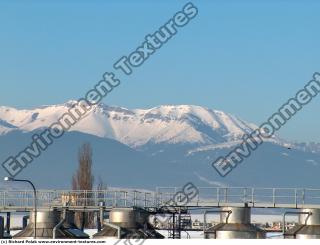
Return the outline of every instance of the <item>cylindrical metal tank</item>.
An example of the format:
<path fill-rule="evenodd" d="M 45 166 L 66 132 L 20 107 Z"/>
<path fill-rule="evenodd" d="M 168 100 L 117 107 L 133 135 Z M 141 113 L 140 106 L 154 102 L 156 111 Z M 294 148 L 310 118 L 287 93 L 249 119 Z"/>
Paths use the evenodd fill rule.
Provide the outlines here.
<path fill-rule="evenodd" d="M 264 239 L 266 236 L 266 232 L 251 223 L 251 207 L 225 207 L 221 209 L 220 216 L 220 221 L 221 223 L 205 231 L 205 238 L 208 239 Z"/>
<path fill-rule="evenodd" d="M 115 208 L 117 209 L 113 209 L 110 213 L 110 223 L 117 225 L 118 225 L 123 228 L 131 228 L 133 229 L 145 224 L 148 223 L 149 214 L 145 211 L 141 209 L 127 208 Z"/>
<path fill-rule="evenodd" d="M 238 224 L 250 224 L 251 222 L 251 208 L 247 207 L 236 207 L 238 208 L 232 207 L 225 207 L 220 210 L 222 211 L 220 214 L 220 221 L 221 223 Z"/>
<path fill-rule="evenodd" d="M 104 225 L 102 230 L 94 235 L 93 238 L 96 239 L 118 238 L 125 239 L 143 239 L 147 238 L 156 239 L 164 238 L 160 233 L 156 232 L 153 228 L 149 223 L 149 213 L 143 209 L 133 208 L 115 208 L 110 211 L 109 217 L 109 223 Z"/>
<path fill-rule="evenodd" d="M 73 216 L 74 218 L 73 212 L 67 211 L 65 217 L 62 217 L 62 212 L 57 210 L 37 210 L 36 230 L 37 234 L 36 233 L 37 238 L 42 239 L 53 239 L 53 231 L 56 226 L 60 223 L 60 221 L 64 220 L 63 224 L 57 228 L 56 234 L 56 238 L 61 239 L 88 239 L 89 236 L 77 228 L 74 223 Z M 34 217 L 34 212 L 32 211 L 30 215 L 30 221 L 24 230 L 15 235 L 13 239 L 32 239 L 34 236 L 34 226 L 35 222 Z"/>
<path fill-rule="evenodd" d="M 308 225 L 320 225 L 320 209 L 302 209 L 301 212 L 302 212 L 299 216 L 299 224 Z"/>
<path fill-rule="evenodd" d="M 299 215 L 298 223 L 296 226 L 289 230 L 285 232 L 285 238 L 306 239 L 320 239 L 320 210 L 318 209 L 302 209 L 300 214 Z"/>

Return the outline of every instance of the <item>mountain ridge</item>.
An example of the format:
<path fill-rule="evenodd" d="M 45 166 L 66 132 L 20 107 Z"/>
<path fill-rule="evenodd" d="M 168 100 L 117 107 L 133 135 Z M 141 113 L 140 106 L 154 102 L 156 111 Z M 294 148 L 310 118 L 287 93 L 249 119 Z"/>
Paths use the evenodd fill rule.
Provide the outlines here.
<path fill-rule="evenodd" d="M 244 134 L 248 134 L 258 127 L 254 124 L 245 121 L 236 116 L 222 111 L 194 105 L 162 105 L 148 109 L 128 109 L 123 107 L 111 106 L 103 104 L 99 104 L 93 108 L 89 114 L 72 127 L 70 131 L 76 131 L 93 135 L 100 137 L 113 139 L 134 148 L 138 148 L 148 144 L 193 144 L 197 146 L 219 145 L 231 142 L 238 142 L 242 138 Z M 0 134 L 5 134 L 13 130 L 17 130 L 28 132 L 45 128 L 55 122 L 77 102 L 72 100 L 62 104 L 42 106 L 34 109 L 18 109 L 11 107 L 0 106 Z M 270 140 L 278 144 L 284 144 L 284 141 L 275 136 Z M 1 122 L 2 122 L 13 127 L 3 127 Z"/>
<path fill-rule="evenodd" d="M 265 142 L 224 179 L 212 168 L 212 163 L 218 158 L 227 154 L 235 147 L 241 143 L 243 134 L 251 132 L 256 126 L 228 113 L 199 106 L 189 105 L 168 105 L 155 107 L 148 109 L 130 109 L 102 104 L 95 107 L 91 113 L 82 120 L 71 130 L 49 147 L 46 151 L 21 173 L 21 178 L 34 179 L 39 187 L 68 188 L 72 176 L 77 166 L 77 159 L 78 149 L 82 143 L 87 142 L 91 144 L 93 149 L 95 176 L 100 176 L 109 184 L 116 186 L 122 186 L 151 187 L 169 185 L 179 186 L 191 181 L 199 186 L 203 185 L 216 186 L 307 187 L 319 187 L 318 175 L 320 166 L 320 155 L 316 144 L 312 144 L 313 151 L 305 151 L 307 144 L 294 144 L 287 146 L 287 142 L 277 137 Z M 9 156 L 14 156 L 28 145 L 34 133 L 38 134 L 50 124 L 57 121 L 61 115 L 74 105 L 75 101 L 70 101 L 64 104 L 49 106 L 44 106 L 28 110 L 20 110 L 8 107 L 0 107 L 0 158 L 3 162 Z M 306 178 L 301 178 L 301 173 L 305 174 Z"/>

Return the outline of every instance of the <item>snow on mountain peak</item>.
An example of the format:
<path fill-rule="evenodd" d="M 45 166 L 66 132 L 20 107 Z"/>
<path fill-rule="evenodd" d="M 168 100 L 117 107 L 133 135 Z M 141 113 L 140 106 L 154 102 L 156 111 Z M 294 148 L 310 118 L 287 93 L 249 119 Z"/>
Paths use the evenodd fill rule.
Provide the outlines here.
<path fill-rule="evenodd" d="M 0 119 L 0 135 L 2 135 L 14 130 L 18 128 L 13 125 L 5 121 Z"/>
<path fill-rule="evenodd" d="M 77 131 L 94 135 L 101 137 L 111 138 L 133 147 L 138 147 L 150 143 L 186 143 L 202 145 L 219 144 L 241 139 L 245 133 L 249 133 L 257 127 L 225 112 L 194 105 L 163 105 L 149 109 L 131 109 L 100 104 L 94 108 L 90 114 L 84 118 L 71 128 L 71 131 Z M 43 106 L 32 110 L 20 110 L 8 107 L 0 107 L 0 120 L 1 120 L 20 130 L 27 131 L 31 131 L 42 128 L 47 127 L 58 120 L 61 115 L 62 115 L 77 102 L 72 100 L 63 104 L 47 106 Z M 2 125 L 0 121 L 0 135 L 8 132 L 6 125 Z"/>

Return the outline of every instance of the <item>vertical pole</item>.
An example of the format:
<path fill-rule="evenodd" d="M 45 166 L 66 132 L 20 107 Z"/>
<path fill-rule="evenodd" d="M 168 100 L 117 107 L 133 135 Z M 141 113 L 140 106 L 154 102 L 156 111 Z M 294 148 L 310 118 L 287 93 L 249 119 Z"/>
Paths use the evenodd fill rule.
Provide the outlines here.
<path fill-rule="evenodd" d="M 276 199 L 275 194 L 276 196 L 276 191 L 274 187 L 273 190 L 273 205 L 275 208 L 275 203 Z"/>
<path fill-rule="evenodd" d="M 84 212 L 83 211 L 81 217 L 82 215 L 81 223 L 81 228 L 79 228 L 83 231 L 84 231 L 86 219 L 85 216 L 86 213 Z"/>
<path fill-rule="evenodd" d="M 181 239 L 181 208 L 179 208 L 179 212 L 178 216 L 179 214 L 178 219 L 178 238 Z"/>
<path fill-rule="evenodd" d="M 253 206 L 254 206 L 255 196 L 254 198 L 255 193 L 255 189 L 253 187 L 252 189 L 252 194 L 251 201 Z"/>
<path fill-rule="evenodd" d="M 200 188 L 198 189 L 199 191 L 197 197 L 197 206 L 199 206 L 200 198 Z"/>
<path fill-rule="evenodd" d="M 36 189 L 32 182 L 31 181 L 27 181 L 32 187 L 33 188 L 34 196 L 34 239 L 37 239 L 37 194 Z"/>
<path fill-rule="evenodd" d="M 24 194 L 25 198 L 24 199 L 24 207 L 28 207 L 29 205 L 29 196 L 27 191 L 25 191 Z"/>
<path fill-rule="evenodd" d="M 103 197 L 104 200 L 103 201 L 105 202 L 105 206 L 108 202 L 107 201 L 107 197 L 108 193 L 107 190 L 104 190 L 104 199 Z"/>
<path fill-rule="evenodd" d="M 101 218 L 100 216 L 101 216 L 100 212 L 96 212 L 96 220 L 97 230 L 99 233 L 102 229 Z"/>
<path fill-rule="evenodd" d="M 93 192 L 91 190 L 92 194 L 91 194 L 93 199 L 94 199 L 91 204 L 93 206 L 95 206 L 99 204 L 98 196 L 101 194 L 96 192 L 98 191 L 95 191 Z"/>
<path fill-rule="evenodd" d="M 173 239 L 175 239 L 175 224 L 176 222 L 175 217 L 175 213 L 173 213 L 173 223 L 172 227 L 173 235 Z"/>
<path fill-rule="evenodd" d="M 127 198 L 128 196 L 126 190 L 124 193 L 124 206 L 127 207 Z"/>
<path fill-rule="evenodd" d="M 144 203 L 144 207 L 147 207 L 148 206 L 147 201 L 147 192 L 145 192 L 144 200 L 145 198 Z"/>
<path fill-rule="evenodd" d="M 6 231 L 9 235 L 10 234 L 10 230 L 11 222 L 10 223 L 11 219 L 11 213 L 9 212 L 7 212 L 6 217 Z"/>
<path fill-rule="evenodd" d="M 1 194 L 3 194 L 3 205 L 1 206 L 6 207 L 7 206 L 6 201 L 6 192 L 5 191 Z"/>
<path fill-rule="evenodd" d="M 100 202 L 100 205 L 99 216 L 101 228 L 104 226 L 104 208 L 105 204 L 104 202 Z"/>
<path fill-rule="evenodd" d="M 283 231 L 283 235 L 285 238 L 286 226 L 286 221 L 285 216 L 286 218 L 286 212 L 283 216 L 282 226 L 283 224 L 282 231 L 283 229 L 282 233 Z"/>
<path fill-rule="evenodd" d="M 157 207 L 157 203 L 156 198 L 157 200 L 156 196 L 156 192 L 153 192 L 152 194 L 153 198 L 152 196 L 153 200 L 153 202 L 152 203 L 154 207 Z"/>
<path fill-rule="evenodd" d="M 228 188 L 225 188 L 225 203 L 227 203 L 228 197 Z"/>
<path fill-rule="evenodd" d="M 114 206 L 117 207 L 117 197 L 118 199 L 117 191 L 115 191 L 114 194 Z"/>
<path fill-rule="evenodd" d="M 138 192 L 134 191 L 134 198 L 133 203 L 136 208 L 137 205 L 137 193 Z"/>
<path fill-rule="evenodd" d="M 1 215 L 0 217 L 0 239 L 3 239 L 4 237 L 4 219 Z"/>
<path fill-rule="evenodd" d="M 159 193 L 158 197 L 159 203 L 159 208 L 162 204 L 163 200 L 162 193 Z"/>
<path fill-rule="evenodd" d="M 88 192 L 89 191 L 85 190 L 85 206 L 88 206 Z"/>

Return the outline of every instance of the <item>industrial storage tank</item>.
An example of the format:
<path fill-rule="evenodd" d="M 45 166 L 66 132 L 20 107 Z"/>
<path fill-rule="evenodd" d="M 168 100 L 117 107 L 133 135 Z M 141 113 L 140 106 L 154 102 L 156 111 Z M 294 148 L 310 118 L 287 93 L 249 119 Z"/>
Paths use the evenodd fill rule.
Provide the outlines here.
<path fill-rule="evenodd" d="M 256 226 L 251 223 L 251 207 L 224 207 L 217 213 L 220 213 L 220 224 L 219 224 L 204 231 L 205 238 L 208 239 L 265 239 L 266 235 L 265 231 Z"/>
<path fill-rule="evenodd" d="M 43 210 L 37 211 L 36 226 L 36 239 L 51 239 L 55 238 L 60 239 L 87 239 L 90 237 L 79 229 L 77 227 L 74 223 L 74 212 L 68 211 L 64 211 L 62 212 L 55 209 L 53 210 Z M 25 227 L 26 228 L 12 237 L 15 239 L 30 239 L 34 238 L 34 226 L 35 222 L 34 215 L 34 210 L 30 214 L 30 220 L 29 224 Z"/>
<path fill-rule="evenodd" d="M 153 228 L 149 222 L 149 213 L 143 209 L 135 208 L 115 208 L 110 211 L 109 218 L 109 223 L 104 223 L 102 230 L 93 236 L 94 239 L 106 239 L 110 238 L 123 239 L 163 239 L 164 237 Z"/>
<path fill-rule="evenodd" d="M 298 223 L 296 226 L 289 230 L 284 233 L 284 237 L 286 238 L 305 239 L 320 239 L 320 210 L 318 209 L 302 209 L 299 215 L 299 218 Z"/>

